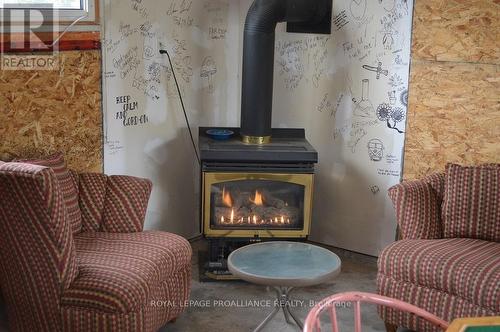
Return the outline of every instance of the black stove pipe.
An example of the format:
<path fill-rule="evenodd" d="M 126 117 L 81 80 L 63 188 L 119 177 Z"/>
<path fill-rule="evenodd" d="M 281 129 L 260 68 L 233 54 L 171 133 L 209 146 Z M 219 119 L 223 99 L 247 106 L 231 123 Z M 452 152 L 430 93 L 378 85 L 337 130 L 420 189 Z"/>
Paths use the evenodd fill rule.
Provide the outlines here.
<path fill-rule="evenodd" d="M 276 23 L 283 22 L 321 22 L 326 14 L 327 0 L 255 0 L 247 13 L 244 30 L 242 82 L 241 128 L 240 133 L 245 143 L 262 144 L 270 141 L 272 112 L 275 33 Z"/>

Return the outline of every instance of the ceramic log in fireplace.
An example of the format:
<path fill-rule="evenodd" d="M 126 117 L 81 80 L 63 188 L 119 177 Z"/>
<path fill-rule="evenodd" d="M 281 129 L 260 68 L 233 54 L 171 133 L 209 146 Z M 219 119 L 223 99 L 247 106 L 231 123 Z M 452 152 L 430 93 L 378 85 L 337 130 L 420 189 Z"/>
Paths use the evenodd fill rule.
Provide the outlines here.
<path fill-rule="evenodd" d="M 204 235 L 208 238 L 306 238 L 309 234 L 311 217 L 314 165 L 317 161 L 317 153 L 304 137 L 304 129 L 273 129 L 273 143 L 258 146 L 243 143 L 238 137 L 238 128 L 229 128 L 235 132 L 234 138 L 226 141 L 219 141 L 209 138 L 205 133 L 208 128 L 200 128 L 200 151 L 202 162 L 202 222 Z"/>

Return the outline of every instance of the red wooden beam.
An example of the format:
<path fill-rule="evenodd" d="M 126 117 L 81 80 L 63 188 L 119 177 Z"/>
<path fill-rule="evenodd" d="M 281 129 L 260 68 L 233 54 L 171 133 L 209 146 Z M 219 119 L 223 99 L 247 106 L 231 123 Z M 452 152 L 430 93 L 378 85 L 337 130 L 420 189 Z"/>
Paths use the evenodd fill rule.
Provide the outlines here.
<path fill-rule="evenodd" d="M 55 50 L 63 51 L 78 50 L 92 50 L 101 48 L 100 36 L 100 32 L 68 32 L 57 43 L 54 47 L 47 47 L 47 45 L 51 45 L 58 36 L 56 33 L 55 37 L 52 33 L 43 33 L 36 36 L 32 35 L 29 41 L 25 39 L 25 35 L 22 33 L 2 34 L 0 41 L 0 53 L 11 53 L 34 52 L 52 52 Z"/>

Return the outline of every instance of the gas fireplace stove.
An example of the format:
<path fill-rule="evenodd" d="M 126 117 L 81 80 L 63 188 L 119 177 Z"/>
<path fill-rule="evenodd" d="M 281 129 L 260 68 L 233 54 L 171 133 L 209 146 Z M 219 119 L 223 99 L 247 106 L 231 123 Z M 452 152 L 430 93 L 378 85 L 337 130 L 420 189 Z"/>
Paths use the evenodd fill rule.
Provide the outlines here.
<path fill-rule="evenodd" d="M 291 32 L 331 34 L 332 4 L 330 0 L 254 0 L 247 14 L 245 22 L 243 44 L 241 111 L 241 128 L 225 128 L 234 131 L 233 138 L 223 141 L 214 140 L 206 135 L 207 128 L 199 128 L 199 148 L 202 165 L 201 216 L 202 231 L 210 244 L 208 261 L 205 266 L 208 273 L 227 275 L 226 257 L 232 250 L 251 241 L 269 240 L 274 238 L 305 239 L 310 231 L 314 168 L 318 160 L 318 154 L 305 138 L 305 131 L 301 129 L 271 129 L 272 118 L 275 29 L 278 22 L 288 22 L 287 31 Z"/>
<path fill-rule="evenodd" d="M 305 131 L 301 129 L 272 129 L 272 142 L 261 145 L 243 143 L 238 128 L 227 128 L 235 133 L 231 139 L 221 141 L 210 138 L 206 133 L 210 128 L 199 128 L 199 144 L 201 163 L 201 219 L 202 231 L 210 245 L 207 269 L 224 275 L 226 270 L 225 259 L 230 252 L 240 246 L 250 242 L 270 240 L 275 238 L 286 239 L 305 239 L 309 234 L 311 219 L 314 167 L 318 160 L 318 154 L 305 138 Z"/>

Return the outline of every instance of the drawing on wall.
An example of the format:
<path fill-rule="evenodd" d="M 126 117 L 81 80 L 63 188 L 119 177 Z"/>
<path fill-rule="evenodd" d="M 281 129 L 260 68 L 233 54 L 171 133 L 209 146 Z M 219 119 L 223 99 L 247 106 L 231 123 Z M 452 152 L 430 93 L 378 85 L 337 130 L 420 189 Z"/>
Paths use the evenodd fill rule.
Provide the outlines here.
<path fill-rule="evenodd" d="M 306 47 L 304 40 L 294 40 L 296 41 L 282 43 L 278 43 L 276 48 L 280 58 L 276 60 L 279 68 L 279 75 L 283 77 L 286 88 L 292 90 L 298 87 L 302 79 L 304 78 L 305 68 L 301 55 L 304 51 Z"/>
<path fill-rule="evenodd" d="M 254 0 L 129 0 L 124 6 L 120 0 L 103 0 L 103 109 L 105 120 L 104 166 L 108 174 L 128 174 L 151 178 L 155 187 L 146 219 L 146 228 L 168 228 L 187 237 L 197 236 L 197 226 L 180 220 L 197 220 L 194 210 L 199 198 L 190 189 L 178 194 L 174 189 L 180 185 L 190 188 L 198 188 L 198 183 L 185 182 L 192 177 L 193 162 L 190 153 L 183 153 L 186 137 L 184 120 L 177 113 L 179 109 L 178 95 L 171 70 L 166 59 L 157 54 L 161 48 L 169 51 L 183 97 L 189 109 L 193 125 L 239 126 L 241 50 L 244 21 L 243 12 Z M 316 240 L 375 255 L 394 237 L 383 230 L 392 229 L 392 218 L 379 208 L 368 223 L 358 212 L 341 206 L 335 211 L 325 202 L 356 199 L 363 190 L 369 204 L 383 205 L 387 199 L 384 190 L 399 181 L 404 140 L 404 121 L 407 114 L 407 86 L 413 0 L 335 0 L 331 36 L 287 33 L 281 27 L 276 30 L 274 126 L 303 126 L 323 160 L 317 174 L 318 178 L 326 183 L 334 182 L 333 186 L 318 186 L 316 215 L 322 221 L 335 212 L 338 224 L 344 227 L 353 220 L 373 236 L 363 243 L 353 240 L 360 232 L 348 230 L 340 237 L 330 223 L 318 221 L 313 235 Z M 158 151 L 165 155 L 164 162 L 144 163 L 151 158 L 144 148 L 151 140 L 159 140 Z M 130 101 L 118 106 L 114 100 L 116 96 L 130 96 Z M 166 166 L 178 169 L 184 177 L 164 170 Z M 370 147 L 373 152 L 367 152 L 367 143 L 372 139 Z M 178 210 L 174 206 L 189 207 Z"/>
<path fill-rule="evenodd" d="M 380 121 L 385 121 L 388 128 L 395 130 L 399 133 L 405 133 L 396 127 L 398 123 L 402 122 L 405 118 L 405 111 L 400 107 L 395 107 L 387 103 L 383 103 L 378 106 L 376 111 L 377 117 Z"/>
<path fill-rule="evenodd" d="M 148 34 L 148 36 L 144 38 L 143 57 L 146 61 L 151 59 L 158 54 L 158 45 L 157 40 L 153 37 L 156 37 L 152 34 Z"/>
<path fill-rule="evenodd" d="M 206 79 L 208 84 L 208 90 L 209 94 L 214 92 L 213 77 L 217 72 L 217 69 L 216 64 L 214 60 L 211 56 L 208 56 L 203 60 L 200 72 L 200 77 Z"/>
<path fill-rule="evenodd" d="M 353 124 L 352 130 L 349 135 L 349 139 L 347 143 L 347 146 L 350 150 L 352 154 L 356 153 L 356 149 L 361 140 L 368 134 L 366 130 L 364 128 L 360 127 L 354 128 L 357 126 Z"/>
<path fill-rule="evenodd" d="M 125 96 L 116 96 L 115 101 L 116 105 L 121 108 L 116 112 L 115 111 L 114 119 L 119 121 L 123 127 L 136 126 L 146 124 L 149 122 L 148 116 L 139 111 L 139 103 L 133 99 L 129 94 Z"/>
<path fill-rule="evenodd" d="M 397 124 L 402 122 L 405 118 L 405 112 L 403 108 L 401 107 L 393 107 L 392 110 L 391 115 L 389 120 L 388 118 L 388 127 L 395 130 L 399 133 L 405 133 L 396 127 Z M 392 124 L 389 123 L 392 121 Z"/>
<path fill-rule="evenodd" d="M 227 17 L 228 5 L 227 1 L 209 1 L 204 4 L 204 8 L 209 18 L 208 37 L 212 40 L 220 40 L 226 38 L 227 30 Z"/>
<path fill-rule="evenodd" d="M 386 163 L 389 164 L 398 164 L 400 162 L 400 158 L 397 156 L 393 154 L 387 154 L 386 157 Z"/>
<path fill-rule="evenodd" d="M 155 62 L 151 62 L 147 67 L 146 72 L 148 76 L 150 81 L 158 83 L 160 83 L 161 71 L 162 67 L 159 63 Z"/>
<path fill-rule="evenodd" d="M 382 68 L 382 62 L 379 61 L 377 67 L 368 65 L 363 65 L 362 68 L 367 69 L 365 70 L 371 71 L 376 73 L 376 79 L 379 79 L 381 74 L 385 75 L 383 76 L 388 76 L 388 70 Z"/>
<path fill-rule="evenodd" d="M 378 0 L 379 4 L 381 4 L 385 11 L 390 12 L 394 10 L 395 9 L 396 1 L 397 0 Z"/>
<path fill-rule="evenodd" d="M 342 98 L 341 94 L 338 101 L 337 99 L 337 106 L 335 107 L 331 101 L 328 93 L 325 93 L 324 97 L 320 103 L 317 107 L 317 111 L 323 113 L 323 112 L 328 113 L 329 113 L 330 117 L 335 117 L 337 110 Z"/>
<path fill-rule="evenodd" d="M 342 45 L 343 51 L 345 55 L 349 60 L 353 60 L 362 61 L 367 58 L 371 55 L 373 51 L 375 46 L 373 41 L 371 37 L 366 38 L 363 36 L 358 38 L 356 42 L 344 42 Z"/>
<path fill-rule="evenodd" d="M 311 78 L 315 87 L 319 87 L 321 79 L 324 77 L 327 70 L 327 66 L 328 48 L 325 46 L 329 39 L 328 37 L 320 37 L 315 40 L 308 39 L 307 46 L 308 51 L 312 60 L 313 72 Z"/>
<path fill-rule="evenodd" d="M 407 34 L 399 29 L 398 21 L 402 19 L 406 15 L 405 10 L 400 3 L 397 3 L 392 10 L 386 13 L 380 20 L 381 28 L 377 35 L 377 45 L 381 45 L 385 51 L 391 51 L 395 49 L 399 51 L 404 48 L 407 48 L 406 38 Z"/>
<path fill-rule="evenodd" d="M 320 87 L 321 82 L 328 72 L 328 49 L 327 44 L 330 40 L 330 36 L 317 35 L 319 36 L 309 36 L 305 38 L 283 41 L 278 40 L 276 44 L 276 62 L 279 76 L 283 79 L 286 88 L 290 90 L 296 89 L 300 84 L 303 79 L 307 80 L 311 80 L 315 88 Z"/>
<path fill-rule="evenodd" d="M 402 0 L 402 3 L 406 11 L 407 14 L 408 12 L 408 0 Z"/>
<path fill-rule="evenodd" d="M 108 141 L 107 144 L 109 150 L 108 151 L 109 155 L 115 155 L 117 154 L 124 149 L 124 147 L 119 140 L 115 140 L 113 141 Z"/>
<path fill-rule="evenodd" d="M 157 67 L 155 67 L 155 63 L 151 63 L 149 67 L 145 74 L 150 75 L 147 78 L 146 75 L 138 75 L 136 72 L 134 75 L 131 86 L 132 88 L 142 92 L 146 96 L 152 100 L 156 101 L 160 99 L 159 93 L 157 85 L 159 82 L 159 76 L 160 74 Z"/>
<path fill-rule="evenodd" d="M 131 0 L 131 7 L 133 11 L 137 12 L 140 16 L 141 18 L 146 19 L 149 17 L 149 14 L 145 4 L 142 3 L 142 0 Z"/>
<path fill-rule="evenodd" d="M 368 151 L 368 155 L 371 161 L 378 162 L 382 160 L 384 155 L 384 150 L 385 148 L 383 143 L 380 139 L 376 138 L 369 140 L 367 146 Z"/>
<path fill-rule="evenodd" d="M 362 95 L 361 100 L 355 103 L 355 107 L 353 113 L 354 116 L 361 117 L 370 118 L 374 118 L 375 114 L 375 110 L 374 107 L 369 99 L 369 87 L 370 87 L 368 79 L 362 79 Z"/>
<path fill-rule="evenodd" d="M 395 57 L 394 62 L 397 65 L 401 65 L 405 66 L 409 64 L 408 63 L 404 61 L 401 55 L 399 54 Z"/>
<path fill-rule="evenodd" d="M 172 60 L 178 78 L 180 76 L 186 83 L 190 82 L 193 75 L 192 60 L 192 56 L 190 55 L 189 48 L 187 41 L 183 39 L 174 38 L 173 54 L 175 54 Z"/>
<path fill-rule="evenodd" d="M 138 47 L 132 47 L 124 53 L 114 58 L 113 59 L 113 66 L 120 71 L 120 76 L 123 80 L 131 73 L 136 71 L 141 62 L 138 58 Z"/>
<path fill-rule="evenodd" d="M 346 10 L 342 10 L 342 11 L 335 16 L 334 16 L 333 20 L 333 24 L 335 25 L 337 31 L 341 30 L 344 26 L 346 26 L 349 22 L 346 12 Z"/>
<path fill-rule="evenodd" d="M 350 0 L 350 12 L 353 17 L 357 20 L 362 21 L 365 17 L 367 9 L 367 0 Z"/>
<path fill-rule="evenodd" d="M 404 89 L 400 94 L 400 100 L 401 104 L 405 106 L 406 108 L 408 105 L 408 89 Z"/>
<path fill-rule="evenodd" d="M 389 100 L 391 105 L 395 105 L 396 101 L 396 92 L 394 89 L 393 91 L 389 91 L 388 94 Z"/>
<path fill-rule="evenodd" d="M 396 73 L 394 74 L 392 74 L 389 78 L 388 84 L 392 87 L 396 88 L 397 87 L 403 85 L 403 81 L 401 77 Z"/>
<path fill-rule="evenodd" d="M 169 7 L 166 11 L 167 16 L 172 18 L 172 22 L 174 26 L 181 27 L 189 27 L 193 25 L 194 19 L 191 15 L 191 10 L 193 5 L 193 1 L 183 0 L 171 0 Z M 138 0 L 132 0 L 135 1 L 140 1 Z"/>

